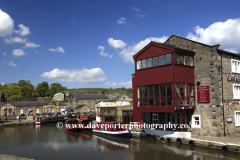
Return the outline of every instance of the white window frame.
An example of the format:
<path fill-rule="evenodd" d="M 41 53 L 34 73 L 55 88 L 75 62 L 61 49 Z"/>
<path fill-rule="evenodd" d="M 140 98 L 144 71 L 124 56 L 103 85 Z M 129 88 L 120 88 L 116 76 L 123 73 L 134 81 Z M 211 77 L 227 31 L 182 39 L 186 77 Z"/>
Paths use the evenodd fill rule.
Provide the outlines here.
<path fill-rule="evenodd" d="M 157 114 L 152 114 L 152 124 L 159 124 L 159 115 Z"/>
<path fill-rule="evenodd" d="M 165 124 L 168 124 L 169 123 L 167 119 L 170 118 L 170 123 L 173 124 L 172 118 L 173 119 L 174 118 L 175 120 L 175 124 L 179 124 L 177 122 L 177 118 L 179 118 L 180 118 L 180 122 L 179 126 L 181 124 L 181 112 L 177 111 L 175 112 L 165 112 Z M 184 123 L 182 124 L 186 124 L 186 111 L 183 111 L 183 119 Z M 170 117 L 168 117 L 168 113 L 170 113 Z M 179 117 L 177 115 L 177 113 L 179 113 Z M 174 113 L 174 116 L 173 115 L 172 113 Z"/>
<path fill-rule="evenodd" d="M 54 113 L 54 107 L 51 107 L 51 113 Z"/>
<path fill-rule="evenodd" d="M 237 114 L 240 114 L 240 111 L 234 111 L 235 124 L 236 128 L 238 126 L 240 126 L 240 123 L 236 123 L 238 122 L 238 118 Z"/>
<path fill-rule="evenodd" d="M 137 70 L 142 69 L 141 64 L 141 60 L 137 61 Z"/>
<path fill-rule="evenodd" d="M 23 115 L 23 108 L 20 108 L 20 112 L 19 110 L 21 116 L 22 113 Z"/>
<path fill-rule="evenodd" d="M 240 60 L 231 59 L 231 65 L 232 73 L 239 73 L 240 75 Z M 235 68 L 237 64 L 237 71 Z M 235 64 L 236 64 L 236 65 L 235 66 Z"/>
<path fill-rule="evenodd" d="M 201 128 L 201 115 L 192 115 L 192 122 L 191 127 L 194 128 Z M 198 117 L 199 119 L 199 124 L 197 125 L 194 123 L 196 122 L 195 117 Z"/>
<path fill-rule="evenodd" d="M 233 84 L 233 99 L 240 99 L 240 84 Z M 235 89 L 236 88 L 238 89 Z"/>
<path fill-rule="evenodd" d="M 36 113 L 39 113 L 39 108 L 36 108 Z"/>

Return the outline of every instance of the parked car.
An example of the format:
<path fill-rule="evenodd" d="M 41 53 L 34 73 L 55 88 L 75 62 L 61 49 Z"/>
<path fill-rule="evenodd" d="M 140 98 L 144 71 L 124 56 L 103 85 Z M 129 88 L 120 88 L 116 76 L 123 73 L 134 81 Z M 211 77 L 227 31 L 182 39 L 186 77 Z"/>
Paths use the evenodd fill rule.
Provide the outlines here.
<path fill-rule="evenodd" d="M 36 117 L 40 117 L 40 114 L 36 113 L 38 114 L 35 114 Z"/>
<path fill-rule="evenodd" d="M 57 111 L 56 116 L 61 116 L 62 115 L 59 111 L 58 113 Z"/>
<path fill-rule="evenodd" d="M 21 114 L 20 116 L 27 116 L 25 114 Z"/>

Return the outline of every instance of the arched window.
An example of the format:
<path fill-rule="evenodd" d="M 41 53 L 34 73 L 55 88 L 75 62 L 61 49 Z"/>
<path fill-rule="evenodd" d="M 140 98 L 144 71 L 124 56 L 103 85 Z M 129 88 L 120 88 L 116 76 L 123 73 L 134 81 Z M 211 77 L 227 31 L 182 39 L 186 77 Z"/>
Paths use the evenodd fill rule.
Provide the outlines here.
<path fill-rule="evenodd" d="M 9 114 L 12 114 L 12 108 L 9 108 Z"/>
<path fill-rule="evenodd" d="M 53 114 L 54 112 L 54 108 L 52 106 L 51 111 Z"/>
<path fill-rule="evenodd" d="M 36 113 L 39 113 L 39 108 L 36 108 Z"/>
<path fill-rule="evenodd" d="M 20 108 L 20 115 L 23 114 L 23 110 L 24 109 Z"/>
<path fill-rule="evenodd" d="M 4 111 L 4 115 L 7 115 L 7 108 L 5 108 Z"/>
<path fill-rule="evenodd" d="M 31 109 L 32 108 L 28 108 L 28 115 L 30 113 Z"/>
<path fill-rule="evenodd" d="M 50 108 L 48 106 L 47 110 L 48 114 L 50 112 Z"/>

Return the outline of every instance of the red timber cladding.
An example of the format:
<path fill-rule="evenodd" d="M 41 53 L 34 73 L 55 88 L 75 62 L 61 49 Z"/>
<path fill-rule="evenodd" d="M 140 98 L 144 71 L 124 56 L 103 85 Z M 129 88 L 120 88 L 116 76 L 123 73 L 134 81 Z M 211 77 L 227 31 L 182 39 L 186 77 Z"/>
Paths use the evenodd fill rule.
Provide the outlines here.
<path fill-rule="evenodd" d="M 194 69 L 193 67 L 183 66 L 174 65 L 173 69 L 174 71 L 174 76 L 173 74 L 174 80 L 174 82 L 179 83 L 183 83 L 194 84 Z"/>
<path fill-rule="evenodd" d="M 139 122 L 142 121 L 142 112 L 174 112 L 175 110 L 174 106 L 175 104 L 175 88 L 173 85 L 173 106 L 159 107 L 138 107 L 137 104 L 137 87 L 140 86 L 152 85 L 156 84 L 169 83 L 185 83 L 194 84 L 194 69 L 193 67 L 178 65 L 173 65 L 174 59 L 172 54 L 172 64 L 167 65 L 148 68 L 144 69 L 137 70 L 136 71 L 137 65 L 136 61 L 148 58 L 162 55 L 172 53 L 174 53 L 175 50 L 173 48 L 162 45 L 157 43 L 151 42 L 133 57 L 133 58 L 135 62 L 135 73 L 132 79 L 133 97 L 133 105 L 134 117 L 133 117 L 135 122 Z"/>

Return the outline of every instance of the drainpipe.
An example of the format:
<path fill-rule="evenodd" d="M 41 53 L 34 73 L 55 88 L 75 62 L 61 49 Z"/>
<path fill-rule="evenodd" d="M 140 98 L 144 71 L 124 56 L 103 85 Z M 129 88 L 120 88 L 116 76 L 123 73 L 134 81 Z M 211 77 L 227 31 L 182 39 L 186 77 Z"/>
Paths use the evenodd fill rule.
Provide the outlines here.
<path fill-rule="evenodd" d="M 222 97 L 223 111 L 223 119 L 224 133 L 224 138 L 226 136 L 225 129 L 225 123 L 224 110 L 225 110 L 224 107 L 224 99 L 223 95 L 224 97 L 223 92 L 223 75 L 222 68 L 223 70 L 222 63 L 223 65 L 222 60 L 222 52 L 221 55 L 221 71 L 222 85 Z"/>

